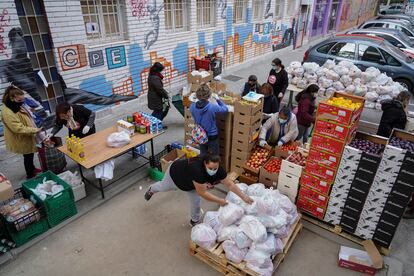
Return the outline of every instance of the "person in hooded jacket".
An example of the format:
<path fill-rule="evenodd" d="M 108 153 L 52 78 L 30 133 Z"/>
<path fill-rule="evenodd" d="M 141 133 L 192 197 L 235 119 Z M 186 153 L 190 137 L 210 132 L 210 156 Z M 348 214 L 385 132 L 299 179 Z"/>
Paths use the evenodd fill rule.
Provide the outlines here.
<path fill-rule="evenodd" d="M 278 99 L 279 105 L 282 100 L 289 84 L 288 75 L 282 62 L 279 58 L 275 58 L 272 62 L 272 68 L 269 73 L 268 79 L 268 83 L 272 85 L 274 94 Z"/>
<path fill-rule="evenodd" d="M 161 74 L 165 67 L 160 63 L 156 61 L 150 69 L 148 80 L 148 93 L 147 97 L 148 101 L 148 108 L 153 110 L 152 115 L 162 121 L 168 113 L 169 107 L 169 99 L 168 92 L 164 89 L 162 80 L 165 77 Z"/>
<path fill-rule="evenodd" d="M 311 84 L 305 89 L 296 95 L 295 99 L 298 103 L 298 107 L 296 116 L 298 125 L 298 129 L 299 133 L 296 139 L 298 141 L 303 141 L 303 143 L 306 143 L 309 135 L 308 131 L 310 127 L 315 121 L 315 116 L 314 114 L 316 109 L 315 102 L 316 96 L 319 90 L 319 86 L 315 84 Z"/>
<path fill-rule="evenodd" d="M 252 91 L 258 93 L 260 93 L 260 85 L 258 84 L 257 77 L 254 75 L 250 75 L 248 79 L 248 83 L 247 81 L 242 88 L 242 96 L 244 96 L 250 92 Z"/>
<path fill-rule="evenodd" d="M 210 89 L 207 84 L 202 84 L 196 92 L 196 94 L 198 101 L 190 105 L 190 111 L 194 120 L 196 124 L 200 125 L 205 131 L 209 141 L 205 144 L 200 145 L 200 154 L 203 155 L 207 154 L 215 155 L 219 155 L 219 148 L 218 129 L 216 123 L 216 114 L 221 113 L 228 113 L 228 108 L 224 102 L 220 100 L 219 96 L 215 96 L 217 104 L 209 102 L 209 100 L 212 94 Z"/>
<path fill-rule="evenodd" d="M 298 135 L 298 130 L 296 116 L 291 111 L 289 107 L 285 106 L 279 112 L 272 115 L 265 123 L 262 127 L 260 132 L 259 139 L 259 145 L 263 147 L 268 144 L 271 146 L 282 146 L 287 143 L 294 141 Z M 271 132 L 270 137 L 266 138 L 268 130 L 272 131 Z"/>
<path fill-rule="evenodd" d="M 263 119 L 262 123 L 263 123 L 275 113 L 279 112 L 279 104 L 277 99 L 274 95 L 273 93 L 273 89 L 271 85 L 267 83 L 266 83 L 261 86 L 260 93 L 264 95 L 263 114 Z"/>
<path fill-rule="evenodd" d="M 407 91 L 401 91 L 395 99 L 391 100 L 387 100 L 382 102 L 382 110 L 383 112 L 377 133 L 377 135 L 389 138 L 393 129 L 405 129 L 407 121 L 406 109 L 408 105 L 410 97 L 410 93 Z"/>

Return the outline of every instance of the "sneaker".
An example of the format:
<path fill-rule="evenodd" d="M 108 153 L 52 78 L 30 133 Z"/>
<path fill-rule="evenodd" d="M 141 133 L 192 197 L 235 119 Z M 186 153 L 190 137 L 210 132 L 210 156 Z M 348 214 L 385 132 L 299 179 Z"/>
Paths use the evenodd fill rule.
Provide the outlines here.
<path fill-rule="evenodd" d="M 148 189 L 144 196 L 145 200 L 148 201 L 149 201 L 154 194 L 151 190 L 152 189 Z"/>
<path fill-rule="evenodd" d="M 168 128 L 168 126 L 163 125 L 163 130 L 167 130 Z"/>
<path fill-rule="evenodd" d="M 196 225 L 201 223 L 201 220 L 200 220 L 196 222 L 194 222 L 194 221 L 190 219 L 190 227 L 192 227 L 196 226 Z"/>

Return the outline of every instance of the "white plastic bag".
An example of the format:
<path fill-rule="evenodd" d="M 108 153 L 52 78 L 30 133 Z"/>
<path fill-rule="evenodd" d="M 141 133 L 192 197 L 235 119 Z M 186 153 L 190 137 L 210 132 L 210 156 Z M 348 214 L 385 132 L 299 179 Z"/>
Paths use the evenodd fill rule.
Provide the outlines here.
<path fill-rule="evenodd" d="M 243 261 L 248 251 L 248 248 L 241 249 L 237 246 L 235 242 L 230 240 L 227 240 L 223 242 L 223 249 L 225 252 L 226 258 L 231 261 L 237 264 Z"/>
<path fill-rule="evenodd" d="M 217 236 L 215 231 L 209 226 L 203 223 L 202 223 L 193 227 L 191 231 L 191 240 L 195 243 L 203 248 L 207 249 L 211 249 L 216 243 L 216 240 Z"/>
<path fill-rule="evenodd" d="M 380 102 L 376 102 L 375 105 L 375 109 L 377 110 L 381 110 L 382 108 L 382 104 Z"/>
<path fill-rule="evenodd" d="M 231 226 L 227 226 L 220 229 L 218 233 L 217 240 L 217 241 L 221 242 L 226 240 L 230 240 L 233 234 L 233 232 L 237 230 L 239 228 L 235 225 L 229 225 Z"/>
<path fill-rule="evenodd" d="M 346 87 L 352 84 L 353 80 L 352 79 L 349 75 L 344 75 L 342 76 L 341 76 L 340 80 L 342 84 Z"/>
<path fill-rule="evenodd" d="M 377 100 L 377 102 L 382 103 L 384 101 L 388 100 L 392 100 L 392 99 L 391 95 L 380 95 Z"/>
<path fill-rule="evenodd" d="M 349 73 L 348 73 L 351 78 L 359 78 L 361 75 L 362 71 L 356 66 L 352 66 L 349 71 Z"/>
<path fill-rule="evenodd" d="M 274 231 L 273 232 L 277 238 L 282 239 L 287 237 L 288 235 L 288 228 L 289 230 L 288 226 L 284 226 L 280 228 L 274 228 Z M 283 244 L 281 245 L 283 246 Z M 283 249 L 283 247 L 281 248 Z"/>
<path fill-rule="evenodd" d="M 265 186 L 263 184 L 259 183 L 254 183 L 256 184 L 249 185 L 247 191 L 247 195 L 250 196 L 255 196 L 260 197 L 264 194 L 265 190 Z"/>
<path fill-rule="evenodd" d="M 266 260 L 270 260 L 270 254 L 268 254 L 262 251 L 257 250 L 253 247 L 251 247 L 247 253 L 244 259 L 247 263 L 251 265 L 256 267 L 260 267 L 264 265 L 266 261 Z M 267 238 L 266 236 L 265 240 Z"/>
<path fill-rule="evenodd" d="M 353 81 L 354 85 L 358 85 L 362 84 L 361 79 L 359 78 L 355 78 Z"/>
<path fill-rule="evenodd" d="M 290 63 L 289 67 L 293 69 L 301 68 L 302 66 L 301 62 L 297 61 L 294 61 Z"/>
<path fill-rule="evenodd" d="M 352 94 L 350 95 L 354 94 L 355 89 L 355 85 L 351 84 L 351 85 L 346 86 L 344 91 L 346 92 L 344 93 L 350 94 Z"/>
<path fill-rule="evenodd" d="M 297 87 L 301 89 L 305 89 L 306 88 L 308 83 L 306 79 L 302 79 L 298 81 L 296 85 Z"/>
<path fill-rule="evenodd" d="M 340 76 L 347 75 L 349 73 L 349 69 L 346 67 L 338 65 L 337 65 L 335 66 L 334 66 L 333 70 Z"/>
<path fill-rule="evenodd" d="M 362 85 L 356 85 L 354 93 L 354 95 L 363 97 L 367 93 L 367 89 L 366 85 L 360 84 Z"/>
<path fill-rule="evenodd" d="M 238 248 L 239 247 L 241 249 L 245 248 L 249 248 L 252 244 L 253 241 L 239 228 L 236 229 L 236 230 L 232 232 L 231 240 L 235 242 Z"/>
<path fill-rule="evenodd" d="M 361 79 L 362 83 L 367 84 L 365 83 L 369 83 L 372 80 L 374 80 L 376 76 L 374 75 L 376 74 L 374 74 L 366 71 L 361 73 Z"/>
<path fill-rule="evenodd" d="M 372 82 L 372 81 L 370 82 L 366 85 L 369 92 L 377 92 L 378 88 L 379 90 L 379 86 L 376 82 Z"/>
<path fill-rule="evenodd" d="M 335 71 L 331 70 L 329 70 L 326 74 L 326 78 L 332 80 L 332 81 L 336 81 L 340 79 L 339 73 L 338 75 Z"/>
<path fill-rule="evenodd" d="M 272 262 L 270 258 L 268 260 L 267 258 L 261 267 L 258 267 L 251 264 L 247 263 L 247 267 L 252 270 L 256 272 L 261 276 L 272 276 L 274 267 Z"/>
<path fill-rule="evenodd" d="M 305 72 L 313 74 L 319 69 L 319 65 L 317 63 L 313 62 L 305 62 L 303 65 L 303 69 L 304 67 Z"/>
<path fill-rule="evenodd" d="M 295 85 L 296 85 L 301 78 L 297 77 L 293 77 L 293 79 L 291 81 L 292 84 Z"/>
<path fill-rule="evenodd" d="M 257 202 L 259 199 L 259 197 L 254 196 L 250 196 L 250 197 L 253 201 L 253 203 L 251 204 L 246 203 L 243 201 L 240 205 L 244 210 L 246 215 L 256 215 L 257 213 Z"/>
<path fill-rule="evenodd" d="M 244 193 L 246 193 L 248 188 L 248 185 L 244 183 L 236 183 L 238 184 L 234 184 Z"/>
<path fill-rule="evenodd" d="M 380 86 L 377 91 L 379 95 L 388 95 L 392 94 L 393 88 L 392 86 Z"/>
<path fill-rule="evenodd" d="M 331 98 L 336 91 L 333 87 L 328 87 L 330 88 L 327 88 L 325 92 L 325 96 L 328 98 Z"/>
<path fill-rule="evenodd" d="M 382 73 L 375 78 L 375 82 L 379 85 L 382 86 L 386 85 L 386 84 L 389 80 L 390 78 L 384 73 Z"/>
<path fill-rule="evenodd" d="M 375 104 L 376 104 L 375 102 L 365 101 L 364 106 L 365 108 L 374 109 L 375 109 Z"/>
<path fill-rule="evenodd" d="M 257 250 L 265 253 L 270 255 L 274 255 L 279 253 L 282 252 L 283 248 L 283 244 L 279 239 L 279 245 L 278 243 L 277 239 L 274 234 L 268 234 L 266 239 L 267 240 L 261 243 L 253 243 L 252 247 Z M 280 244 L 282 244 L 282 248 L 280 245 Z"/>
<path fill-rule="evenodd" d="M 220 223 L 224 226 L 228 226 L 234 223 L 240 219 L 244 214 L 244 209 L 241 207 L 233 203 L 229 202 L 227 205 L 220 207 L 218 212 L 218 216 Z"/>
<path fill-rule="evenodd" d="M 323 67 L 329 69 L 333 69 L 333 68 L 335 65 L 335 61 L 329 59 L 324 63 Z"/>
<path fill-rule="evenodd" d="M 353 68 L 354 65 L 353 62 L 344 60 L 342 62 L 341 60 L 338 64 L 338 65 L 346 68 L 349 69 Z"/>
<path fill-rule="evenodd" d="M 325 76 L 326 72 L 328 69 L 324 68 L 320 67 L 322 68 L 320 68 L 315 72 L 318 77 L 320 77 Z"/>
<path fill-rule="evenodd" d="M 301 67 L 294 69 L 293 75 L 300 78 L 302 77 L 304 73 L 304 69 Z"/>
<path fill-rule="evenodd" d="M 221 224 L 218 218 L 218 211 L 209 211 L 207 212 L 206 212 L 203 219 L 203 224 L 204 222 L 207 226 L 208 225 L 214 229 L 216 233 L 217 233 Z"/>
<path fill-rule="evenodd" d="M 243 217 L 240 223 L 240 228 L 249 238 L 255 242 L 261 242 L 265 240 L 267 235 L 266 228 L 261 224 L 257 218 L 253 216 L 248 215 Z"/>
<path fill-rule="evenodd" d="M 287 213 L 289 214 L 294 212 L 296 211 L 296 207 L 287 196 L 281 194 L 281 196 L 279 200 L 279 204 L 282 209 Z"/>
<path fill-rule="evenodd" d="M 240 197 L 231 191 L 229 191 L 226 196 L 225 200 L 228 202 L 235 203 L 233 204 L 241 205 L 243 201 Z"/>
<path fill-rule="evenodd" d="M 122 132 L 115 132 L 110 134 L 107 139 L 107 145 L 110 147 L 119 148 L 124 146 L 130 143 L 131 141 L 131 139 L 129 135 L 125 132 L 121 131 Z"/>
<path fill-rule="evenodd" d="M 365 96 L 365 99 L 368 101 L 374 102 L 378 99 L 379 95 L 375 92 L 367 92 Z"/>
<path fill-rule="evenodd" d="M 343 91 L 345 88 L 345 86 L 339 81 L 335 81 L 332 86 L 336 91 Z"/>
<path fill-rule="evenodd" d="M 375 78 L 381 74 L 380 70 L 374 67 L 368 67 L 365 71 L 365 72 L 373 75 L 373 78 Z"/>
<path fill-rule="evenodd" d="M 333 81 L 329 79 L 326 78 L 326 77 L 323 77 L 319 78 L 318 82 L 320 87 L 325 88 L 325 89 L 331 87 L 333 83 Z"/>
<path fill-rule="evenodd" d="M 270 216 L 275 216 L 278 214 L 279 210 L 279 205 L 278 203 L 272 195 L 268 193 L 267 193 L 257 200 L 257 212 L 259 216 L 265 216 L 269 215 Z"/>

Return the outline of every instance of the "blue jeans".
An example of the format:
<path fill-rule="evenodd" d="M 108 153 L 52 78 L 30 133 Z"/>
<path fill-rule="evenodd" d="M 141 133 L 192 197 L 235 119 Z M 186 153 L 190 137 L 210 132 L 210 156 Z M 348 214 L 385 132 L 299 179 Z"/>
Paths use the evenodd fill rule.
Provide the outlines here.
<path fill-rule="evenodd" d="M 217 136 L 216 138 L 212 140 L 209 138 L 208 142 L 206 144 L 200 145 L 200 155 L 202 156 L 208 153 L 208 154 L 213 155 L 219 155 L 219 139 Z"/>

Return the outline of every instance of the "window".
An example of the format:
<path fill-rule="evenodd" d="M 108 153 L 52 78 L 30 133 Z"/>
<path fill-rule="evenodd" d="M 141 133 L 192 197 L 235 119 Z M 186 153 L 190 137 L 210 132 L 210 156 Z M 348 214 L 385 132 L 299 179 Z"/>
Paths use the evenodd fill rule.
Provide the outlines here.
<path fill-rule="evenodd" d="M 94 41 L 105 42 L 116 41 L 120 39 L 124 39 L 126 34 L 126 30 L 124 27 L 123 17 L 122 15 L 124 11 L 124 3 L 120 0 L 88 0 L 84 1 L 80 1 L 87 38 Z"/>
<path fill-rule="evenodd" d="M 210 0 L 197 0 L 197 23 L 198 27 L 202 28 L 213 27 L 215 23 L 215 17 L 216 9 L 215 5 L 216 1 Z"/>
<path fill-rule="evenodd" d="M 253 9 L 253 19 L 257 21 L 259 21 L 263 19 L 264 4 L 264 0 L 254 0 L 252 1 Z"/>
<path fill-rule="evenodd" d="M 370 28 L 374 26 L 374 23 L 370 23 L 363 26 L 364 29 Z"/>
<path fill-rule="evenodd" d="M 385 24 L 383 23 L 375 23 L 373 27 L 385 27 Z"/>
<path fill-rule="evenodd" d="M 245 22 L 245 15 L 247 6 L 247 2 L 244 0 L 234 0 L 233 15 L 233 23 L 238 24 L 236 23 L 241 23 Z"/>
<path fill-rule="evenodd" d="M 332 47 L 335 43 L 336 42 L 331 42 L 333 43 L 329 43 L 322 46 L 317 49 L 317 52 L 325 54 L 327 54 Z"/>
<path fill-rule="evenodd" d="M 363 44 L 359 44 L 358 57 L 359 60 L 364 61 L 376 63 L 380 63 L 383 59 L 380 53 L 376 47 L 371 46 Z"/>
<path fill-rule="evenodd" d="M 382 38 L 383 38 L 390 43 L 395 46 L 401 48 L 405 48 L 402 43 L 393 37 L 388 35 L 380 34 L 377 35 Z"/>
<path fill-rule="evenodd" d="M 189 8 L 188 1 L 184 0 L 164 0 L 165 25 L 166 30 L 171 30 L 175 32 L 184 31 L 188 30 L 188 20 Z"/>
<path fill-rule="evenodd" d="M 293 16 L 295 13 L 296 4 L 296 0 L 288 0 L 287 6 L 287 10 L 286 14 L 289 16 Z"/>
<path fill-rule="evenodd" d="M 345 58 L 351 59 L 355 59 L 355 53 L 356 47 L 355 43 L 351 43 L 342 42 L 338 43 L 331 49 L 331 55 L 340 57 Z"/>
<path fill-rule="evenodd" d="M 275 0 L 275 18 L 281 18 L 282 16 L 283 8 L 282 4 L 282 0 Z"/>
<path fill-rule="evenodd" d="M 381 52 L 385 58 L 385 62 L 386 61 L 388 65 L 395 66 L 401 66 L 400 62 L 391 55 L 385 51 L 381 49 L 380 50 Z"/>
<path fill-rule="evenodd" d="M 396 26 L 396 29 L 399 30 L 408 36 L 411 36 L 412 38 L 413 35 L 410 31 L 405 28 L 401 26 Z"/>

